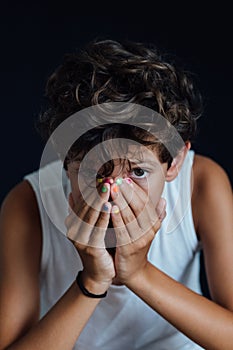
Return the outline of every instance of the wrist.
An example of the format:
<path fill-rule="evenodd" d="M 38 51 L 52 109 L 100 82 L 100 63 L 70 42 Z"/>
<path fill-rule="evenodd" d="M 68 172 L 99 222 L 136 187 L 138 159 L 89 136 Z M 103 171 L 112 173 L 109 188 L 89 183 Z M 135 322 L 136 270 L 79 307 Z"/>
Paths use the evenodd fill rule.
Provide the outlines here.
<path fill-rule="evenodd" d="M 147 260 L 147 263 L 139 270 L 132 275 L 124 284 L 131 290 L 136 292 L 139 289 L 144 285 L 145 285 L 148 277 L 148 271 L 150 268 L 150 264 Z"/>
<path fill-rule="evenodd" d="M 100 298 L 107 296 L 103 294 L 107 294 L 107 291 L 111 283 L 112 282 L 98 281 L 97 281 L 88 276 L 85 272 L 86 271 L 79 271 L 78 275 L 77 276 L 76 281 L 83 294 L 87 295 L 87 297 L 89 293 L 89 296 L 93 295 L 93 297 L 97 297 L 100 296 Z"/>

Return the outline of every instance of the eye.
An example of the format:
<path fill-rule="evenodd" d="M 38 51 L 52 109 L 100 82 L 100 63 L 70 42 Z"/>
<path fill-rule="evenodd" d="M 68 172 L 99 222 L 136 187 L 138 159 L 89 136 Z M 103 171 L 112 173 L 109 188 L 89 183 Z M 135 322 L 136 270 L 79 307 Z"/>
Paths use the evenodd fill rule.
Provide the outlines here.
<path fill-rule="evenodd" d="M 135 168 L 131 170 L 130 175 L 132 177 L 137 179 L 141 179 L 147 177 L 149 173 L 149 172 L 141 168 Z"/>

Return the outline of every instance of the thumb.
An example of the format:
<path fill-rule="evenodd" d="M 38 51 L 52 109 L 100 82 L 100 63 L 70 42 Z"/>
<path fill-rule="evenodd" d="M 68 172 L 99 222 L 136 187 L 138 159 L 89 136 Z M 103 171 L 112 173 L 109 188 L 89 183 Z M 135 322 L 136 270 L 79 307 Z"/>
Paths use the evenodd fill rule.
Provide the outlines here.
<path fill-rule="evenodd" d="M 163 220 L 166 216 L 166 200 L 164 198 L 160 198 L 156 207 L 156 211 L 159 219 L 160 221 L 164 221 Z"/>

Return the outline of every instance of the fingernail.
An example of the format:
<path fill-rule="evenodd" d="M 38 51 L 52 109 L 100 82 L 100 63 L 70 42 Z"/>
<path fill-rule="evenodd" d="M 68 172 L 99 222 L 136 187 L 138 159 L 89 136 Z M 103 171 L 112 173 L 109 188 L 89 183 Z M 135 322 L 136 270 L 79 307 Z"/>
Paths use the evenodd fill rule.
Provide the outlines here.
<path fill-rule="evenodd" d="M 110 212 L 110 207 L 109 203 L 104 203 L 103 208 L 102 208 L 104 212 L 110 213 L 108 212 Z"/>
<path fill-rule="evenodd" d="M 117 184 L 115 184 L 117 183 L 113 184 L 112 189 L 112 191 L 116 194 L 120 193 L 119 192 L 119 188 Z"/>
<path fill-rule="evenodd" d="M 132 185 L 132 180 L 129 178 L 125 178 L 124 180 L 127 184 Z"/>
<path fill-rule="evenodd" d="M 112 178 L 106 178 L 105 180 L 104 178 L 104 183 L 114 184 L 112 183 L 114 182 Z"/>
<path fill-rule="evenodd" d="M 120 212 L 118 206 L 114 205 L 112 208 L 112 213 L 114 214 L 118 214 Z"/>
<path fill-rule="evenodd" d="M 119 178 L 117 178 L 116 183 L 117 185 L 121 185 L 123 180 L 121 177 Z"/>
<path fill-rule="evenodd" d="M 106 193 L 108 190 L 108 186 L 107 186 L 104 184 L 101 189 L 102 194 L 103 193 Z"/>
<path fill-rule="evenodd" d="M 103 181 L 103 178 L 97 178 L 97 182 L 100 183 L 104 182 Z"/>

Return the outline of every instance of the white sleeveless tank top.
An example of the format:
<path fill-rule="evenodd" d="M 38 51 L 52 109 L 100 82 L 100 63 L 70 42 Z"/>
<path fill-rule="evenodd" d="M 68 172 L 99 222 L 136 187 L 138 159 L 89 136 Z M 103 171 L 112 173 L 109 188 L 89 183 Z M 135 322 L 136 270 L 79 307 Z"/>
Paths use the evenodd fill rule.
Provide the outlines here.
<path fill-rule="evenodd" d="M 76 343 L 75 350 L 178 350 L 203 349 L 177 330 L 124 286 L 117 286 L 111 285 L 106 298 L 102 299 L 87 324 Z M 47 212 L 51 211 L 63 224 L 68 212 L 68 205 L 61 200 L 61 196 L 67 196 L 70 192 L 70 185 L 66 174 L 62 179 L 64 191 L 61 195 L 60 161 L 54 161 L 40 170 L 46 181 L 39 185 L 39 170 L 24 177 L 31 185 L 35 192 L 41 217 L 43 242 L 41 265 L 41 317 L 47 312 L 64 293 L 74 281 L 78 271 L 83 267 L 77 252 L 72 244 L 52 221 Z M 177 179 L 165 184 L 163 196 L 167 201 L 167 215 L 151 246 L 148 257 L 151 263 L 170 276 L 201 295 L 201 290 L 199 278 L 200 265 L 199 260 L 199 244 L 194 227 L 191 206 L 191 176 L 194 152 L 190 150 Z"/>

